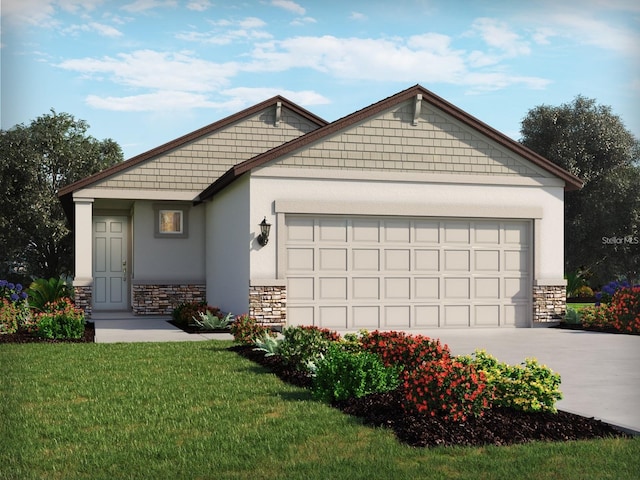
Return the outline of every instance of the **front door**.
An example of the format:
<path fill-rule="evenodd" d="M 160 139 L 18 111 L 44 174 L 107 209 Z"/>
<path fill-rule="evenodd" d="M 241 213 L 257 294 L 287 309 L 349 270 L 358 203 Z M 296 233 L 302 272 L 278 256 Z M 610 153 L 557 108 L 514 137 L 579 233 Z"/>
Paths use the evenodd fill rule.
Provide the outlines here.
<path fill-rule="evenodd" d="M 106 310 L 128 310 L 128 294 L 127 235 L 127 217 L 121 216 L 95 216 L 93 222 L 93 278 L 94 282 L 93 293 L 93 307 L 95 311 Z"/>

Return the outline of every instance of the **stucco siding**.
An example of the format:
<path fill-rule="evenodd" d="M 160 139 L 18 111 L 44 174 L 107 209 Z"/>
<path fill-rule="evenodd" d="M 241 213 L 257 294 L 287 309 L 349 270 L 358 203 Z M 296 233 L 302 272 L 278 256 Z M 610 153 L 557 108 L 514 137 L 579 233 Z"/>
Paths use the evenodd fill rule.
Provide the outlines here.
<path fill-rule="evenodd" d="M 234 165 L 315 129 L 316 125 L 284 107 L 279 125 L 275 126 L 275 105 L 254 116 L 215 132 L 207 136 L 113 176 L 101 183 L 93 186 L 99 189 L 129 189 L 182 190 L 200 192 Z"/>
<path fill-rule="evenodd" d="M 256 247 L 253 223 L 257 224 L 262 218 L 250 218 L 249 181 L 248 176 L 236 182 L 212 201 L 195 208 L 206 212 L 206 256 L 207 302 L 235 315 L 248 313 L 249 289 L 249 251 Z"/>
<path fill-rule="evenodd" d="M 179 204 L 188 208 L 188 238 L 155 238 L 154 213 L 153 202 L 147 201 L 136 201 L 133 208 L 133 242 L 133 262 L 132 283 L 178 283 L 182 282 L 193 283 L 205 283 L 205 266 L 203 261 L 205 249 L 204 228 L 204 209 L 194 207 L 187 203 Z"/>
<path fill-rule="evenodd" d="M 304 150 L 278 161 L 277 165 L 281 167 L 311 167 L 315 168 L 419 172 L 538 177 L 549 177 L 550 175 L 446 114 L 423 102 L 417 125 L 413 126 L 414 102 L 404 102 L 378 116 L 351 127 Z"/>

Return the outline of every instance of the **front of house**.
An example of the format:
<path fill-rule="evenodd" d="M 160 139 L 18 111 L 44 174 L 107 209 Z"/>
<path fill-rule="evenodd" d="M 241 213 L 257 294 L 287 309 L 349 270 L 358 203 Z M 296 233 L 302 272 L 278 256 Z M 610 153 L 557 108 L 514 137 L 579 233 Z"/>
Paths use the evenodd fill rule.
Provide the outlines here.
<path fill-rule="evenodd" d="M 563 191 L 580 188 L 582 181 L 417 85 L 330 124 L 283 98 L 276 97 L 60 190 L 60 197 L 73 224 L 76 242 L 75 300 L 89 311 L 130 310 L 137 315 L 167 314 L 180 302 L 204 300 L 228 312 L 250 314 L 265 323 L 320 326 L 335 329 L 412 329 L 438 327 L 466 327 L 529 326 L 554 319 L 564 311 L 563 246 Z M 262 219 L 272 225 L 266 246 L 258 241 Z"/>

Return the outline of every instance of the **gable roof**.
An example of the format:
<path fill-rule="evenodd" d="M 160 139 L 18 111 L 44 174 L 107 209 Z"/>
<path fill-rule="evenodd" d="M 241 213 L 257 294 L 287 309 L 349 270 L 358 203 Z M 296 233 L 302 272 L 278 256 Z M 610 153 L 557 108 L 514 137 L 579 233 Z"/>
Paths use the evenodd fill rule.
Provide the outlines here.
<path fill-rule="evenodd" d="M 320 140 L 415 97 L 420 93 L 423 100 L 457 120 L 470 127 L 523 158 L 565 181 L 565 190 L 577 190 L 583 187 L 583 181 L 550 161 L 481 121 L 419 85 L 416 85 L 333 122 L 236 165 L 231 168 L 208 187 L 193 201 L 196 205 L 211 198 L 241 176 L 255 168 L 293 152 Z"/>
<path fill-rule="evenodd" d="M 285 107 L 320 127 L 327 125 L 327 121 L 281 96 L 278 95 L 232 115 L 187 134 L 99 172 L 61 188 L 58 192 L 58 197 L 64 197 L 76 191 L 94 184 L 111 176 L 122 172 L 193 141 L 205 136 L 209 135 L 242 119 L 256 114 L 268 107 L 273 106 L 280 102 Z"/>

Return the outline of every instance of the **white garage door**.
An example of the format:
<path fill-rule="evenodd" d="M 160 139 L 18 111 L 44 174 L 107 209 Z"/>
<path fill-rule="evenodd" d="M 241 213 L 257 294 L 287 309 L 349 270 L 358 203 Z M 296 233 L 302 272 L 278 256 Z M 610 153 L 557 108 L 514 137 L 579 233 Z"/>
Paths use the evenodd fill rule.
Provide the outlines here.
<path fill-rule="evenodd" d="M 289 325 L 313 325 L 330 328 L 404 329 L 442 327 L 466 327 L 529 326 L 531 311 L 531 230 L 529 221 L 437 219 L 428 218 L 313 216 L 287 215 L 285 236 L 288 315 Z"/>

